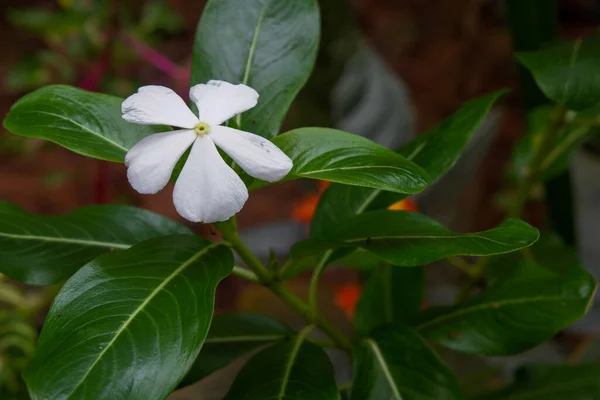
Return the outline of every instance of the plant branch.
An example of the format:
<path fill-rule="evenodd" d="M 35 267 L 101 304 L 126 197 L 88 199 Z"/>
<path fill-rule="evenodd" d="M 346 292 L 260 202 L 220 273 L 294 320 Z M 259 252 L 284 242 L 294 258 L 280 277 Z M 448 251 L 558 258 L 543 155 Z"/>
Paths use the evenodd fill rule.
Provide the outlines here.
<path fill-rule="evenodd" d="M 244 279 L 251 282 L 258 283 L 259 283 L 259 279 L 257 275 L 253 272 L 245 268 L 237 266 L 234 266 L 232 271 L 232 275 L 234 275 Z"/>
<path fill-rule="evenodd" d="M 551 118 L 550 125 L 543 136 L 540 144 L 532 157 L 527 169 L 527 173 L 518 188 L 517 197 L 513 207 L 507 215 L 512 218 L 517 218 L 521 216 L 525 205 L 529 197 L 532 188 L 537 182 L 542 171 L 542 165 L 549 152 L 551 152 L 556 142 L 558 136 L 564 125 L 566 111 L 562 106 L 558 105 Z"/>
<path fill-rule="evenodd" d="M 303 316 L 309 323 L 313 323 L 329 336 L 339 347 L 347 351 L 352 347 L 349 340 L 335 327 L 318 315 L 314 314 L 308 304 L 293 293 L 280 282 L 273 278 L 266 267 L 262 263 L 243 242 L 240 238 L 237 229 L 235 217 L 225 222 L 217 224 L 223 235 L 223 237 L 258 278 L 258 282 L 274 293 L 276 295 L 290 307 Z M 240 272 L 234 268 L 235 271 Z"/>
<path fill-rule="evenodd" d="M 315 269 L 311 278 L 309 289 L 309 295 L 308 302 L 310 309 L 312 319 L 318 315 L 318 296 L 319 286 L 320 280 L 327 264 L 332 254 L 332 250 L 329 250 L 324 253 Z"/>

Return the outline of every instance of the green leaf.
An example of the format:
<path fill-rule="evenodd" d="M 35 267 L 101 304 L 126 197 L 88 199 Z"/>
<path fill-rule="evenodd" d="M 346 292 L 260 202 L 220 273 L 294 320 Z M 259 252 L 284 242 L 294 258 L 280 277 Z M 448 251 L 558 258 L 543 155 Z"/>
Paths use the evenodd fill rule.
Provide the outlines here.
<path fill-rule="evenodd" d="M 87 206 L 59 216 L 45 216 L 29 213 L 8 202 L 0 202 L 0 272 L 14 279 L 28 284 L 47 285 L 56 283 L 67 278 L 86 263 L 102 253 L 125 249 L 139 242 L 156 237 L 177 234 L 191 234 L 190 230 L 184 225 L 149 211 L 127 206 L 106 205 L 98 206 Z"/>
<path fill-rule="evenodd" d="M 223 245 L 211 243 L 198 237 L 182 235 L 157 238 L 140 243 L 125 251 L 103 255 L 89 263 L 75 274 L 65 285 L 56 298 L 50 310 L 33 359 L 24 376 L 33 398 L 53 399 L 66 398 L 80 399 L 141 400 L 165 398 L 183 377 L 197 356 L 207 333 L 212 318 L 215 290 L 218 283 L 232 271 L 233 256 L 229 248 Z"/>
<path fill-rule="evenodd" d="M 573 41 L 560 43 L 548 48 L 534 52 L 524 52 L 516 53 L 517 58 L 533 75 L 539 87 L 549 98 L 569 109 L 580 110 L 592 106 L 600 101 L 600 75 L 599 71 L 600 61 L 600 34 L 593 34 L 586 38 Z"/>
<path fill-rule="evenodd" d="M 128 123 L 121 116 L 121 98 L 87 91 L 63 85 L 52 85 L 37 90 L 23 97 L 15 103 L 4 120 L 4 127 L 12 133 L 23 136 L 47 140 L 58 144 L 74 152 L 90 157 L 117 162 L 123 162 L 126 152 L 141 139 L 153 133 L 170 129 L 158 126 L 152 127 Z"/>
<path fill-rule="evenodd" d="M 600 398 L 600 364 L 582 364 L 578 365 L 530 365 L 517 370 L 515 382 L 511 385 L 498 391 L 485 394 L 477 398 L 483 400 L 571 400 L 590 400 Z"/>
<path fill-rule="evenodd" d="M 339 223 L 335 231 L 328 235 L 329 240 L 309 239 L 298 243 L 292 247 L 292 255 L 297 258 L 341 247 L 359 247 L 371 252 L 389 263 L 399 266 L 413 266 L 427 264 L 437 260 L 457 255 L 486 256 L 511 252 L 530 246 L 538 239 L 538 231 L 521 220 L 509 220 L 494 228 L 483 232 L 460 234 L 454 233 L 431 218 L 413 212 L 380 210 L 365 213 Z"/>
<path fill-rule="evenodd" d="M 353 321 L 357 332 L 362 335 L 366 335 L 374 329 L 391 322 L 410 322 L 418 312 L 423 297 L 425 282 L 424 268 L 397 268 L 388 264 L 373 271 L 367 281 L 357 304 Z"/>
<path fill-rule="evenodd" d="M 422 191 L 428 182 L 427 174 L 418 166 L 386 148 L 360 136 L 341 131 L 324 128 L 300 128 L 280 135 L 273 139 L 274 143 L 293 160 L 294 166 L 286 179 L 303 178 L 309 178 L 392 191 L 400 193 L 416 193 Z"/>
<path fill-rule="evenodd" d="M 238 0 L 210 0 L 205 8 L 197 30 L 194 47 L 191 80 L 193 84 L 204 83 L 213 79 L 223 80 L 233 83 L 243 83 L 255 89 L 260 95 L 257 106 L 236 118 L 237 125 L 240 129 L 271 138 L 277 134 L 284 117 L 294 98 L 307 81 L 316 59 L 320 34 L 320 21 L 319 10 L 316 0 L 289 1 L 285 0 L 245 0 L 242 7 Z"/>
<path fill-rule="evenodd" d="M 420 337 L 410 329 L 399 324 L 394 324 L 377 329 L 367 338 L 361 340 L 354 346 L 355 374 L 352 389 L 351 400 L 380 400 L 384 399 L 397 400 L 439 400 L 462 399 L 463 397 L 455 377 Z"/>
<path fill-rule="evenodd" d="M 339 400 L 339 395 L 332 365 L 328 357 L 321 348 L 305 340 L 306 331 L 302 331 L 295 339 L 271 346 L 259 352 L 250 359 L 241 370 L 224 400 L 261 400 L 270 399 L 285 400 L 289 399 L 332 400 Z"/>
<path fill-rule="evenodd" d="M 496 92 L 468 101 L 454 114 L 440 124 L 416 138 L 401 149 L 399 153 L 414 162 L 425 170 L 433 183 L 447 172 L 458 160 L 464 149 L 479 127 L 492 106 L 505 92 Z M 406 197 L 395 193 L 388 193 L 377 190 L 335 184 L 329 186 L 322 196 L 312 220 L 310 233 L 312 237 L 324 237 L 329 229 L 336 226 L 339 222 L 374 208 L 385 208 L 391 204 Z"/>
<path fill-rule="evenodd" d="M 579 268 L 575 268 L 562 275 L 532 277 L 528 279 L 516 279 L 499 286 L 490 288 L 482 294 L 456 306 L 435 308 L 426 311 L 416 329 L 422 335 L 454 350 L 470 354 L 485 355 L 500 355 L 515 354 L 535 346 L 548 339 L 584 315 L 587 311 L 596 289 L 596 282 L 588 272 Z"/>
<path fill-rule="evenodd" d="M 204 378 L 238 358 L 260 347 L 274 343 L 290 337 L 293 333 L 291 330 L 272 318 L 263 315 L 238 313 L 239 314 L 229 314 L 217 315 L 213 320 L 202 350 L 186 376 L 181 382 L 179 387 L 192 384 Z"/>

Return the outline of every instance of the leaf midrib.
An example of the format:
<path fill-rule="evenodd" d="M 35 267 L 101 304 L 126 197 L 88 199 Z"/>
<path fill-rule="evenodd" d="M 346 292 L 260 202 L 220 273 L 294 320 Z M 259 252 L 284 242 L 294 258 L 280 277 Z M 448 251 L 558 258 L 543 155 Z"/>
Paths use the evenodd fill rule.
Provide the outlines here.
<path fill-rule="evenodd" d="M 248 84 L 250 75 L 251 67 L 258 41 L 258 39 L 264 18 L 265 12 L 270 1 L 271 0 L 265 0 L 260 10 L 256 25 L 253 33 L 253 37 L 251 43 L 245 67 L 244 74 L 242 81 L 244 85 Z M 239 128 L 241 128 L 242 118 L 241 113 L 236 116 L 236 122 Z"/>
<path fill-rule="evenodd" d="M 51 243 L 62 243 L 83 245 L 88 246 L 112 248 L 125 249 L 129 248 L 133 245 L 130 244 L 107 242 L 91 240 L 69 238 L 65 237 L 58 237 L 31 235 L 10 234 L 4 232 L 0 232 L 0 238 L 5 237 L 11 239 L 26 240 L 30 240 L 41 241 Z"/>
<path fill-rule="evenodd" d="M 443 322 L 462 316 L 491 308 L 498 309 L 503 306 L 548 301 L 548 302 L 565 301 L 564 296 L 537 296 L 535 297 L 509 299 L 493 301 L 459 309 L 453 312 L 436 317 L 415 327 L 415 331 L 420 331 L 431 327 Z"/>
<path fill-rule="evenodd" d="M 308 334 L 312 331 L 313 327 L 311 324 L 300 331 L 295 341 L 286 364 L 283 376 L 279 393 L 276 400 L 285 400 L 285 394 L 293 366 L 298 354 L 302 344 Z"/>
<path fill-rule="evenodd" d="M 85 374 L 74 387 L 71 392 L 66 398 L 68 400 L 73 395 L 102 358 L 107 351 L 116 341 L 119 336 L 126 330 L 129 325 L 135 318 L 166 285 L 193 263 L 201 257 L 213 249 L 222 245 L 219 243 L 213 243 L 200 250 L 183 263 L 161 282 L 150 294 L 133 312 L 119 328 L 113 338 L 98 355 L 96 359 L 88 369 Z"/>
<path fill-rule="evenodd" d="M 266 334 L 264 335 L 240 336 L 235 336 L 207 338 L 204 342 L 206 344 L 234 343 L 241 342 L 256 342 L 277 340 L 285 338 L 287 336 L 284 334 Z"/>
<path fill-rule="evenodd" d="M 377 344 L 374 340 L 366 338 L 368 339 L 364 339 L 365 343 L 370 347 L 388 382 L 396 400 L 404 400 L 394 380 L 388 367 L 387 368 L 387 363 Z"/>
<path fill-rule="evenodd" d="M 59 114 L 55 114 L 50 112 L 42 111 L 37 110 L 35 113 L 47 114 L 64 120 L 69 122 L 78 127 L 88 132 L 114 146 L 128 153 L 128 149 L 115 142 L 111 140 L 99 133 L 90 129 L 84 125 L 82 125 L 74 120 L 66 117 Z"/>

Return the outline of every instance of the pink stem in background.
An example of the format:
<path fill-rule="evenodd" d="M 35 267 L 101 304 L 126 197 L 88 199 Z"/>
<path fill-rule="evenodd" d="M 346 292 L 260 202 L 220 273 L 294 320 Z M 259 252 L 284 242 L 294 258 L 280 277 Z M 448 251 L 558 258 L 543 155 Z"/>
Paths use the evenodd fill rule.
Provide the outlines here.
<path fill-rule="evenodd" d="M 141 56 L 145 60 L 169 76 L 176 80 L 181 79 L 182 69 L 176 64 L 161 53 L 146 44 L 138 38 L 129 33 L 125 33 L 125 39 L 129 46 Z"/>

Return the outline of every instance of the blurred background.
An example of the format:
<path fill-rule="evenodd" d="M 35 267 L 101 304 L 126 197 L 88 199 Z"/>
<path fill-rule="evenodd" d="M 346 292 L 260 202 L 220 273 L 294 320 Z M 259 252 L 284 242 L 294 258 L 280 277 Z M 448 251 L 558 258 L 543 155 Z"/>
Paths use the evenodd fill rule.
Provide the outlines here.
<path fill-rule="evenodd" d="M 301 126 L 330 126 L 366 136 L 393 149 L 437 124 L 467 100 L 501 88 L 513 90 L 489 115 L 464 155 L 451 172 L 430 189 L 400 207 L 420 210 L 459 232 L 487 229 L 500 221 L 515 192 L 511 172 L 514 147 L 525 129 L 525 110 L 538 102 L 520 71 L 513 56 L 514 48 L 529 50 L 556 36 L 569 39 L 594 32 L 600 22 L 600 0 L 558 0 L 558 25 L 552 16 L 554 0 L 542 0 L 549 6 L 548 24 L 510 14 L 505 0 L 320 0 L 322 19 L 322 42 L 314 74 L 292 107 L 283 130 Z M 0 113 L 3 117 L 20 96 L 44 85 L 62 83 L 125 97 L 135 92 L 140 85 L 155 84 L 171 87 L 187 99 L 193 35 L 205 2 L 195 0 L 2 0 L 0 7 L 1 74 Z M 153 196 L 140 196 L 128 185 L 124 165 L 84 158 L 51 143 L 24 138 L 0 130 L 0 200 L 13 202 L 29 211 L 46 214 L 60 214 L 84 205 L 110 203 L 131 204 L 180 220 L 172 204 L 170 187 Z M 554 179 L 546 189 L 551 203 L 536 199 L 527 206 L 527 220 L 539 227 L 555 226 L 568 244 L 577 244 L 585 265 L 596 274 L 600 267 L 599 229 L 594 222 L 600 219 L 599 145 L 590 140 L 577 152 L 571 168 Z M 266 259 L 271 251 L 283 260 L 290 245 L 306 236 L 310 219 L 324 185 L 314 181 L 293 181 L 254 192 L 238 218 L 248 244 Z M 600 331 L 600 315 L 593 312 L 557 341 L 547 343 L 519 357 L 483 360 L 447 353 L 443 355 L 466 383 L 474 386 L 502 381 L 522 359 L 550 361 L 573 357 L 598 358 L 594 339 Z M 219 313 L 235 310 L 268 313 L 297 326 L 303 323 L 264 289 L 229 278 L 220 288 L 217 304 Z M 332 269 L 325 275 L 321 302 L 325 314 L 349 331 L 352 311 L 361 289 L 360 273 Z M 442 262 L 428 268 L 427 304 L 445 304 L 456 298 L 458 274 Z M 233 377 L 235 365 L 190 388 L 174 394 L 172 398 L 219 398 Z M 300 294 L 305 294 L 307 282 L 301 278 L 289 285 Z M 192 227 L 207 238 L 214 234 L 210 226 Z M 8 369 L 0 369 L 0 378 L 7 379 Z M 583 352 L 571 343 L 586 343 Z M 523 3 L 541 3 L 537 0 L 519 0 Z"/>

